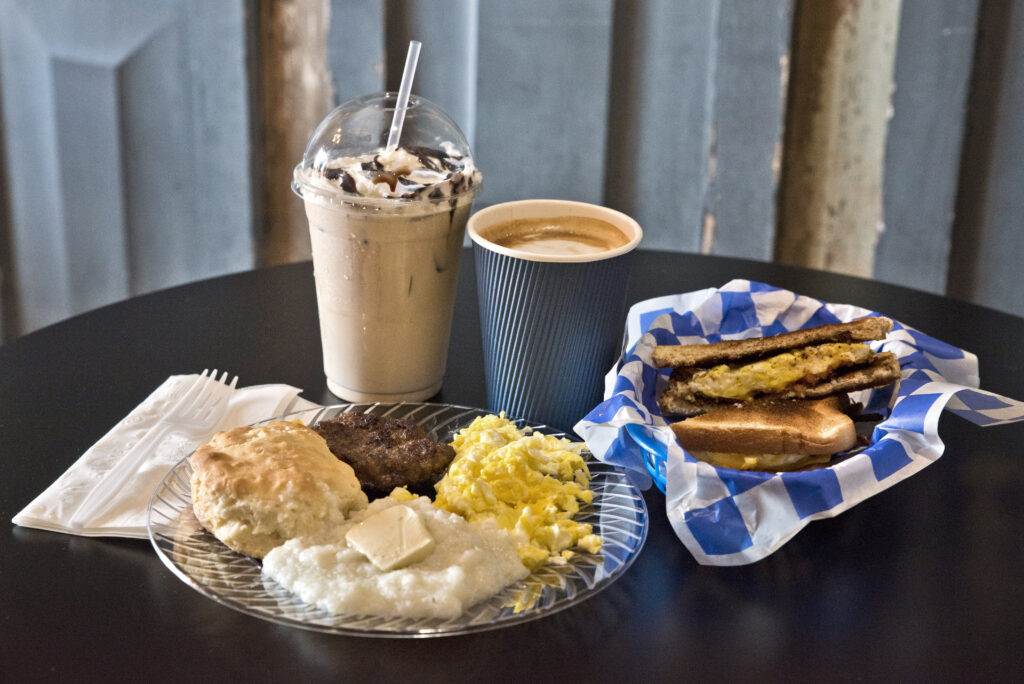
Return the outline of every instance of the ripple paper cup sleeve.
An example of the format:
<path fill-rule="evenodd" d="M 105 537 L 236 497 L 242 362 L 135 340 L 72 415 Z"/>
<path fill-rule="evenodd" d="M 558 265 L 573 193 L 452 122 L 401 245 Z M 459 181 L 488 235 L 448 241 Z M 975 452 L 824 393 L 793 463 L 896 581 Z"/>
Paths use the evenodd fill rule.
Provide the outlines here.
<path fill-rule="evenodd" d="M 605 372 L 621 350 L 627 287 L 633 251 L 643 236 L 639 225 L 627 215 L 600 206 L 560 200 L 526 200 L 490 206 L 471 217 L 467 228 L 473 243 L 483 343 L 488 409 L 568 430 L 602 399 Z M 483 237 L 489 227 L 522 219 L 553 218 L 591 217 L 613 224 L 625 237 L 624 244 L 587 253 L 572 253 L 572 246 L 546 255 L 500 245 Z"/>
<path fill-rule="evenodd" d="M 1024 420 L 1024 403 L 979 389 L 977 357 L 894 320 L 894 327 L 885 340 L 871 343 L 875 351 L 891 351 L 899 358 L 902 379 L 893 386 L 852 393 L 850 398 L 864 404 L 864 412 L 885 416 L 873 429 L 866 448 L 836 457 L 828 468 L 782 473 L 733 470 L 698 461 L 680 447 L 657 406 L 657 396 L 666 383 L 669 369 L 658 369 L 651 363 L 651 351 L 658 344 L 686 344 L 763 336 L 878 314 L 855 306 L 827 303 L 757 282 L 734 280 L 721 287 L 635 303 L 628 315 L 625 352 L 607 378 L 605 399 L 574 427 L 598 459 L 625 468 L 637 485 L 648 489 L 653 481 L 666 495 L 666 511 L 675 533 L 700 564 L 737 565 L 752 563 L 775 552 L 812 520 L 832 517 L 920 471 L 943 455 L 944 446 L 938 434 L 938 420 L 945 409 L 981 426 Z"/>

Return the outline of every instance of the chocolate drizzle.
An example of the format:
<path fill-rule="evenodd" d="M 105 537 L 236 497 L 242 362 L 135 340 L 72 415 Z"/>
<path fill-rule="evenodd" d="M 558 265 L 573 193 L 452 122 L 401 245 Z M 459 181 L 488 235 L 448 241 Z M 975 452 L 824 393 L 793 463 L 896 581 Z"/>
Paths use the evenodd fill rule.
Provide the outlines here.
<path fill-rule="evenodd" d="M 415 155 L 423 167 L 435 171 L 440 171 L 449 167 L 449 158 L 454 158 L 461 159 L 461 157 L 456 157 L 448 155 L 441 150 L 431 148 L 424 146 L 412 146 L 404 148 L 409 152 Z"/>
<path fill-rule="evenodd" d="M 343 190 L 350 193 L 354 193 L 357 192 L 354 178 L 347 172 L 341 171 L 342 179 L 340 185 Z"/>
<path fill-rule="evenodd" d="M 383 151 L 368 158 L 342 158 L 334 161 L 335 166 L 321 168 L 320 173 L 324 179 L 338 184 L 343 191 L 354 195 L 381 196 L 396 199 L 422 199 L 439 200 L 464 193 L 474 185 L 474 175 L 466 171 L 465 164 L 469 163 L 472 170 L 472 162 L 459 153 L 425 146 L 403 146 L 402 150 L 409 155 L 399 164 Z M 369 190 L 365 188 L 385 182 L 388 189 Z"/>
<path fill-rule="evenodd" d="M 376 171 L 370 175 L 371 182 L 375 184 L 382 182 L 387 183 L 392 192 L 394 192 L 399 179 L 398 175 L 394 172 L 388 171 Z"/>

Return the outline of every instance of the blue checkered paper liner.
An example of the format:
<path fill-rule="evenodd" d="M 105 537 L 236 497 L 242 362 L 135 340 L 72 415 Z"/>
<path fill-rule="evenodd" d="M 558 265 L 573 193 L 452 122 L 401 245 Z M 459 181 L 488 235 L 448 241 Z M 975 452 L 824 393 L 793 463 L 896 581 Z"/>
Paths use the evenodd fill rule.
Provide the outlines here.
<path fill-rule="evenodd" d="M 605 400 L 574 427 L 598 459 L 625 468 L 634 482 L 645 490 L 653 482 L 666 496 L 666 510 L 676 534 L 700 563 L 708 565 L 742 565 L 762 559 L 782 546 L 812 520 L 832 517 L 921 470 L 941 456 L 944 446 L 938 435 L 939 416 L 945 409 L 981 426 L 1024 420 L 1024 403 L 979 389 L 977 357 L 896 321 L 886 340 L 870 344 L 878 351 L 893 351 L 901 362 L 902 380 L 895 386 L 853 393 L 850 398 L 863 403 L 866 411 L 888 416 L 874 427 L 868 447 L 825 468 L 787 473 L 766 473 L 719 468 L 697 460 L 680 447 L 657 406 L 656 398 L 666 384 L 670 369 L 656 369 L 651 362 L 651 352 L 657 344 L 686 344 L 769 335 L 876 314 L 860 307 L 827 303 L 755 281 L 734 280 L 719 288 L 662 297 L 638 303 L 629 310 L 624 354 L 606 379 Z"/>

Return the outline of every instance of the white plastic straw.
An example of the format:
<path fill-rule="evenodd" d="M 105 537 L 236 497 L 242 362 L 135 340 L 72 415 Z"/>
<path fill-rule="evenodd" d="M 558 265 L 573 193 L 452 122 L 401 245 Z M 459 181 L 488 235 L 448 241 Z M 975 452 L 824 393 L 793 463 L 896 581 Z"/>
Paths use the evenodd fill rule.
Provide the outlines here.
<path fill-rule="evenodd" d="M 419 41 L 414 40 L 410 42 L 399 90 L 398 96 L 389 134 L 386 150 L 391 151 L 397 149 L 402 131 L 409 98 L 416 69 L 421 45 Z"/>

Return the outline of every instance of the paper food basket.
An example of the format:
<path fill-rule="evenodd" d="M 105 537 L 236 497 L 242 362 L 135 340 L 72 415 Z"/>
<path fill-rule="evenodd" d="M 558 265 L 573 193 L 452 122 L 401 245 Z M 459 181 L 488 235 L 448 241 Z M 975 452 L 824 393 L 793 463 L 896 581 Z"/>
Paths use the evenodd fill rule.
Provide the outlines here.
<path fill-rule="evenodd" d="M 764 336 L 877 314 L 861 307 L 827 303 L 762 283 L 734 279 L 722 287 L 657 298 L 633 305 L 628 315 L 623 356 L 606 378 L 605 400 L 574 427 L 598 459 L 625 468 L 638 487 L 649 488 L 652 482 L 666 495 L 666 511 L 674 531 L 699 563 L 709 565 L 740 565 L 758 561 L 777 550 L 812 520 L 833 517 L 919 471 L 939 458 L 945 448 L 938 435 L 938 420 L 944 409 L 981 426 L 1024 420 L 1024 403 L 978 389 L 978 364 L 975 356 L 896 321 L 886 340 L 871 344 L 876 351 L 892 351 L 899 360 L 903 378 L 894 386 L 851 394 L 867 413 L 880 413 L 886 417 L 874 427 L 867 446 L 853 453 L 838 456 L 828 468 L 784 473 L 768 473 L 720 468 L 695 459 L 679 446 L 655 400 L 667 381 L 668 369 L 656 369 L 651 362 L 651 351 L 658 344 L 685 344 Z"/>

